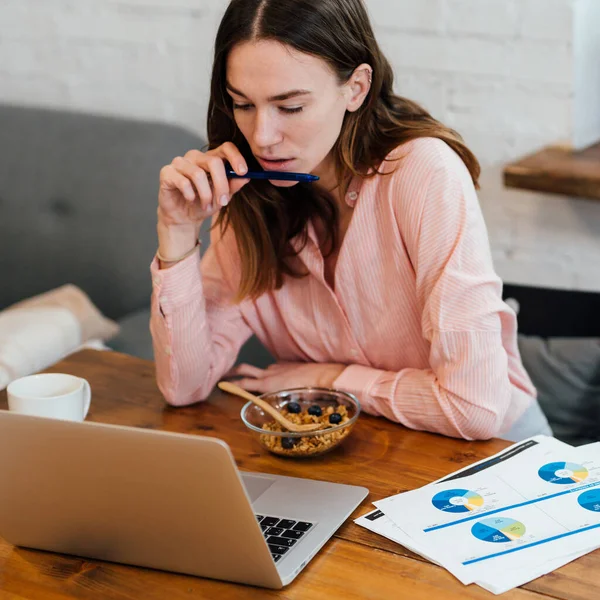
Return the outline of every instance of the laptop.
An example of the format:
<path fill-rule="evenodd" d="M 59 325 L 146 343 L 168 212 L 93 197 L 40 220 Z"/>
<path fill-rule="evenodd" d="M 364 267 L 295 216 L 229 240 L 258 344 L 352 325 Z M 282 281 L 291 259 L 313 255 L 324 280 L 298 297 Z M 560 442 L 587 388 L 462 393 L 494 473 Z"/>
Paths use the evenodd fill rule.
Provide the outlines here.
<path fill-rule="evenodd" d="M 83 423 L 28 416 L 0 410 L 0 536 L 13 545 L 277 589 L 290 583 L 368 494 L 367 488 L 306 479 L 238 471 L 228 444 L 215 438 L 88 422 Z M 308 460 L 304 466 L 310 475 L 311 464 Z"/>

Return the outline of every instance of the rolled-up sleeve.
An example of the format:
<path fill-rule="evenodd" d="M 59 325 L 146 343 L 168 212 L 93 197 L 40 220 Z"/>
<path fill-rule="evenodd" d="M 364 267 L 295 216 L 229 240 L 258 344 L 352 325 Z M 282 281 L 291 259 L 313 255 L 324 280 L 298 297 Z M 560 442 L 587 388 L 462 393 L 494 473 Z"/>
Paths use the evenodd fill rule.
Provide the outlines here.
<path fill-rule="evenodd" d="M 209 247 L 201 261 L 198 252 L 168 269 L 161 270 L 156 257 L 151 264 L 153 287 L 150 326 L 153 342 L 157 383 L 168 404 L 182 406 L 205 399 L 218 381 L 233 365 L 242 345 L 251 336 L 251 331 L 243 317 L 239 305 L 233 303 L 234 291 L 231 284 L 231 270 L 230 258 L 221 243 L 215 242 Z"/>

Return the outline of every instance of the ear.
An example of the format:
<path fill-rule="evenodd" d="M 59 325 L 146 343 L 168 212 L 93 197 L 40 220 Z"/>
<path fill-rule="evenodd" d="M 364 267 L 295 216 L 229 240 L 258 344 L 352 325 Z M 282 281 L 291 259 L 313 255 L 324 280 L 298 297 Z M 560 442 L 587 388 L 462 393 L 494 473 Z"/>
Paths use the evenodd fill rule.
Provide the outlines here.
<path fill-rule="evenodd" d="M 373 70 L 370 65 L 363 63 L 356 68 L 349 79 L 346 83 L 347 109 L 350 112 L 355 112 L 362 106 L 371 88 L 372 74 Z"/>

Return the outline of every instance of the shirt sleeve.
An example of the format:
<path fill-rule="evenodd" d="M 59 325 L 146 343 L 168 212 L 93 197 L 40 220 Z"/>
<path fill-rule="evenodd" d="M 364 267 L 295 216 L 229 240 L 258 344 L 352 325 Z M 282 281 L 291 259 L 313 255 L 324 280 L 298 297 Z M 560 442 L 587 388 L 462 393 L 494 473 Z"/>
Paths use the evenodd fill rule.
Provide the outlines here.
<path fill-rule="evenodd" d="M 429 369 L 405 368 L 396 373 L 359 365 L 348 366 L 334 383 L 334 387 L 355 393 L 361 400 L 366 412 L 399 422 L 408 427 L 468 439 L 487 439 L 499 433 L 511 402 L 512 384 L 509 378 L 509 360 L 502 340 L 509 330 L 515 336 L 514 315 L 501 299 L 501 281 L 494 272 L 486 229 L 470 174 L 458 156 L 447 147 L 447 151 L 437 151 L 436 164 L 424 185 L 422 196 L 409 199 L 422 205 L 416 211 L 413 205 L 404 215 L 401 206 L 396 212 L 410 258 L 415 270 L 418 301 L 422 310 L 421 331 L 430 345 Z M 530 388 L 524 392 L 535 395 L 535 390 Z M 503 334 L 503 322 L 508 328 Z"/>
<path fill-rule="evenodd" d="M 239 305 L 233 303 L 235 291 L 231 282 L 231 274 L 235 266 L 230 254 L 220 241 L 214 240 L 202 258 L 196 253 L 168 269 L 161 270 L 157 259 L 152 260 L 151 269 L 153 285 L 150 326 L 153 342 L 158 387 L 169 404 L 181 406 L 205 399 L 218 381 L 233 365 L 241 347 L 251 334 L 251 330 L 244 319 Z"/>

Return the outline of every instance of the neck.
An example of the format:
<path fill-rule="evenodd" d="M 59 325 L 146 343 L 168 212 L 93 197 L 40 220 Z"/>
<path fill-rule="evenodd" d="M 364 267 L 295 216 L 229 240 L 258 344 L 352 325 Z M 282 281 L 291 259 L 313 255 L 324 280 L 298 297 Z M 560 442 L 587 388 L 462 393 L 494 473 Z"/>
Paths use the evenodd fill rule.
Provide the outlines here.
<path fill-rule="evenodd" d="M 353 210 L 345 201 L 345 194 L 349 181 L 339 182 L 337 178 L 332 164 L 330 162 L 328 166 L 322 165 L 318 170 L 312 171 L 321 178 L 316 184 L 320 189 L 329 193 L 333 198 L 337 206 L 338 211 L 337 232 L 337 247 L 332 249 L 333 253 L 331 256 L 335 257 L 339 249 L 343 240 L 351 218 Z M 324 230 L 323 223 L 318 221 L 313 221 L 313 226 L 321 245 L 328 236 Z M 335 264 L 335 258 L 332 259 Z"/>
<path fill-rule="evenodd" d="M 348 207 L 344 201 L 344 194 L 346 185 L 338 180 L 333 163 L 329 156 L 314 172 L 314 174 L 319 176 L 319 181 L 314 185 L 327 192 L 334 198 L 341 214 L 343 214 Z"/>

